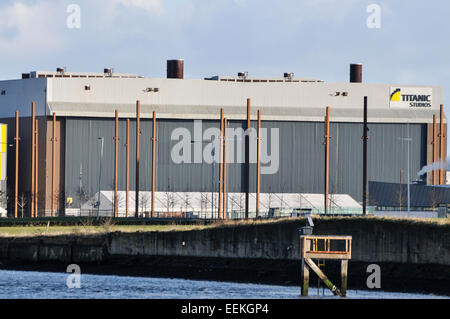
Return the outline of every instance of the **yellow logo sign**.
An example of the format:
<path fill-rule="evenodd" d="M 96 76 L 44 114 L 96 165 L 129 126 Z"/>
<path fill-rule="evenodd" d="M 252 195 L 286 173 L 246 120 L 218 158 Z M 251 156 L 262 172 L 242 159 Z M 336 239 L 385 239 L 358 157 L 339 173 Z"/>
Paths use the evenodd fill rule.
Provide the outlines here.
<path fill-rule="evenodd" d="M 401 101 L 401 92 L 400 88 L 398 88 L 394 90 L 391 94 L 391 99 L 389 100 L 394 101 Z"/>

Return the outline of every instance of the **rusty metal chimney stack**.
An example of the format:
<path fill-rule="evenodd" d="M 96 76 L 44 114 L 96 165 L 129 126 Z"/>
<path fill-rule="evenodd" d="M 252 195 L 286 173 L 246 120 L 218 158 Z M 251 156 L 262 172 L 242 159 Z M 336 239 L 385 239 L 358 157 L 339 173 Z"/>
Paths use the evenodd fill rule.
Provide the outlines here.
<path fill-rule="evenodd" d="M 362 83 L 362 64 L 358 64 L 360 63 L 356 64 L 350 64 L 350 82 L 353 83 Z"/>
<path fill-rule="evenodd" d="M 184 60 L 178 59 L 176 60 L 167 60 L 167 78 L 178 79 L 183 79 L 184 77 Z"/>

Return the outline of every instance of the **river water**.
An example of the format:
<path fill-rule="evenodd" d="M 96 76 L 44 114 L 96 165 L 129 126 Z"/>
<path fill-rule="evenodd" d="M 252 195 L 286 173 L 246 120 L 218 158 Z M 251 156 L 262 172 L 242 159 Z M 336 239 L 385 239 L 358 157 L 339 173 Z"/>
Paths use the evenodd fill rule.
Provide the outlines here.
<path fill-rule="evenodd" d="M 222 282 L 176 279 L 94 275 L 82 274 L 79 278 L 80 288 L 68 288 L 67 283 L 69 277 L 69 284 L 77 284 L 76 280 L 67 273 L 38 272 L 30 271 L 8 271 L 0 270 L 0 299 L 20 299 L 27 298 L 50 299 L 77 298 L 90 299 L 98 298 L 105 299 L 118 299 L 140 298 L 151 299 L 155 298 L 170 299 L 209 299 L 213 298 L 238 299 L 282 299 L 287 298 L 294 299 L 299 298 L 300 287 Z M 376 291 L 349 290 L 347 294 L 349 298 L 392 298 L 396 299 L 403 298 L 425 299 L 434 298 L 450 298 L 450 296 L 439 296 L 428 294 L 396 293 Z M 317 298 L 318 289 L 310 287 L 310 298 Z M 332 297 L 331 292 L 326 291 L 325 296 Z M 322 299 L 323 290 L 319 292 Z"/>

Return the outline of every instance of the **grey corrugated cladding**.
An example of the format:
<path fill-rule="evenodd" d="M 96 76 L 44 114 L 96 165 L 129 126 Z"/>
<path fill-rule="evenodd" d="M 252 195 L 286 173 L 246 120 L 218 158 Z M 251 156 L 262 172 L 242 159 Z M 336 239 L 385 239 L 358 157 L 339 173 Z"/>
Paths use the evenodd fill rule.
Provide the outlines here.
<path fill-rule="evenodd" d="M 297 192 L 322 193 L 324 185 L 324 166 L 323 123 L 315 122 L 262 121 L 262 128 L 278 128 L 280 135 L 280 162 L 279 171 L 273 175 L 261 175 L 261 192 Z M 66 118 L 66 147 L 65 184 L 66 196 L 72 196 L 77 206 L 77 195 L 80 184 L 80 165 L 82 169 L 82 186 L 89 197 L 98 192 L 99 136 L 105 137 L 101 190 L 112 190 L 114 183 L 114 119 L 84 118 Z M 426 137 L 426 124 L 394 124 L 373 123 L 369 125 L 368 160 L 368 180 L 399 182 L 400 170 L 406 171 L 406 158 L 407 142 L 401 142 L 396 138 L 410 136 L 414 141 L 411 145 L 411 173 L 412 179 L 425 163 Z M 178 127 L 186 127 L 192 132 L 194 121 L 187 120 L 158 119 L 157 123 L 157 191 L 195 191 L 210 192 L 213 184 L 211 164 L 175 164 L 171 161 L 170 152 L 176 141 L 170 141 L 171 132 Z M 362 123 L 331 123 L 330 170 L 330 193 L 346 193 L 361 201 L 362 171 Z M 151 151 L 152 119 L 141 120 L 141 146 L 140 183 L 141 190 L 151 190 Z M 233 192 L 245 192 L 245 164 L 228 164 L 228 191 Z M 119 190 L 125 190 L 125 165 L 126 119 L 121 119 L 119 125 Z M 135 119 L 130 120 L 130 191 L 135 189 Z M 251 164 L 251 191 L 255 190 L 255 176 L 256 164 Z M 218 127 L 219 121 L 203 121 L 203 129 L 214 126 Z M 245 121 L 229 121 L 230 127 L 245 127 Z M 215 164 L 215 180 L 217 180 L 219 164 Z M 256 121 L 252 121 L 252 126 L 256 127 Z M 218 185 L 216 181 L 213 186 L 218 189 Z"/>
<path fill-rule="evenodd" d="M 369 189 L 370 195 L 369 200 L 369 204 L 373 206 L 395 207 L 399 207 L 400 203 L 405 208 L 407 204 L 407 185 L 398 183 L 374 182 L 369 182 Z M 410 207 L 432 207 L 441 204 L 450 204 L 450 188 L 448 187 L 422 185 L 412 184 L 410 187 Z"/>

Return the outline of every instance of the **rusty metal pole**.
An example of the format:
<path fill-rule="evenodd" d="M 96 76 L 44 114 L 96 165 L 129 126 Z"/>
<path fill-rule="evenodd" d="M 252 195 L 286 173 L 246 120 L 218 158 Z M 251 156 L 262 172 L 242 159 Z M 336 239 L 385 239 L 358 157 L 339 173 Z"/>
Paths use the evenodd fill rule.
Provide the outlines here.
<path fill-rule="evenodd" d="M 17 218 L 18 216 L 18 172 L 19 152 L 19 139 L 20 141 L 19 132 L 19 111 L 15 111 L 16 119 L 15 126 L 16 132 L 16 134 L 14 139 L 15 141 L 15 186 L 14 213 L 14 217 Z"/>
<path fill-rule="evenodd" d="M 433 116 L 433 132 L 432 147 L 433 157 L 432 162 L 434 163 L 438 160 L 437 151 L 437 117 L 435 113 Z M 437 183 L 437 170 L 435 169 L 433 169 L 432 174 L 433 185 L 436 185 Z"/>
<path fill-rule="evenodd" d="M 223 203 L 222 208 L 223 206 L 223 216 L 222 214 L 223 219 L 227 219 L 227 167 L 227 154 L 226 149 L 227 129 L 227 122 L 228 122 L 226 118 L 224 118 L 223 123 Z"/>
<path fill-rule="evenodd" d="M 115 176 L 114 180 L 115 184 L 114 189 L 114 217 L 117 218 L 118 216 L 118 197 L 117 199 L 118 193 L 118 146 L 119 137 L 118 133 L 119 129 L 119 118 L 118 111 L 116 108 L 115 113 L 115 138 L 114 136 L 115 144 Z"/>
<path fill-rule="evenodd" d="M 256 182 L 256 217 L 259 217 L 260 209 L 260 171 L 261 173 L 260 166 L 260 161 L 261 145 L 260 147 L 261 139 L 260 131 L 261 127 L 261 110 L 258 110 L 258 117 L 257 122 L 258 120 L 257 135 L 257 172 L 256 177 L 257 175 Z"/>
<path fill-rule="evenodd" d="M 57 113 L 53 112 L 52 131 L 52 183 L 51 204 L 51 217 L 54 217 L 55 211 L 55 165 L 56 165 L 55 161 L 55 157 L 56 151 L 55 152 L 56 134 L 56 114 Z"/>
<path fill-rule="evenodd" d="M 221 108 L 220 115 L 220 140 L 219 161 L 219 190 L 218 211 L 218 218 L 221 219 L 222 217 L 222 203 L 223 181 L 223 141 L 224 119 L 224 110 L 225 109 Z"/>
<path fill-rule="evenodd" d="M 38 217 L 38 200 L 39 196 L 38 187 L 38 180 L 39 172 L 38 168 L 39 164 L 38 150 L 39 140 L 39 136 L 38 121 L 36 118 L 35 123 L 35 130 L 36 128 L 35 135 L 35 140 L 36 144 L 35 151 L 35 217 Z"/>
<path fill-rule="evenodd" d="M 324 127 L 324 134 L 325 156 L 325 161 L 324 170 L 325 168 L 324 177 L 324 209 L 326 215 L 328 212 L 328 208 L 329 186 L 329 141 L 330 137 L 329 132 L 330 125 L 329 121 L 330 107 L 326 107 L 326 113 Z"/>
<path fill-rule="evenodd" d="M 136 104 L 136 175 L 135 196 L 135 217 L 137 218 L 139 215 L 139 172 L 140 150 L 140 101 L 137 101 Z"/>
<path fill-rule="evenodd" d="M 34 203 L 35 187 L 35 102 L 32 102 L 32 115 L 31 119 L 32 123 L 31 138 L 31 166 L 32 170 L 31 175 L 31 218 L 35 217 Z"/>
<path fill-rule="evenodd" d="M 155 214 L 155 188 L 156 182 L 155 184 L 156 172 L 156 121 L 156 113 L 157 112 L 153 111 L 153 124 L 152 145 L 152 203 L 151 218 L 154 218 Z"/>
<path fill-rule="evenodd" d="M 440 154 L 441 168 L 439 173 L 440 175 L 440 184 L 445 184 L 445 177 L 446 179 L 445 173 L 445 169 L 443 168 L 445 164 L 444 149 L 444 113 L 443 104 L 441 104 L 440 107 L 440 129 L 439 133 L 440 141 Z"/>
<path fill-rule="evenodd" d="M 251 100 L 247 98 L 247 122 L 246 131 L 247 133 L 245 137 L 245 166 L 246 174 L 245 179 L 246 177 L 245 200 L 245 218 L 248 219 L 249 215 L 249 199 L 250 177 L 250 138 L 249 133 L 250 135 L 251 122 L 250 118 L 251 108 Z"/>
<path fill-rule="evenodd" d="M 362 198 L 363 210 L 363 215 L 366 215 L 367 203 L 367 144 L 368 136 L 367 115 L 367 96 L 364 96 L 363 127 L 363 135 L 362 140 L 363 138 L 363 194 Z"/>
<path fill-rule="evenodd" d="M 127 126 L 126 131 L 127 129 L 126 138 L 126 185 L 126 217 L 128 217 L 129 207 L 129 148 L 130 142 L 129 144 L 130 134 L 130 130 L 129 132 L 130 124 L 130 119 L 127 119 Z"/>

